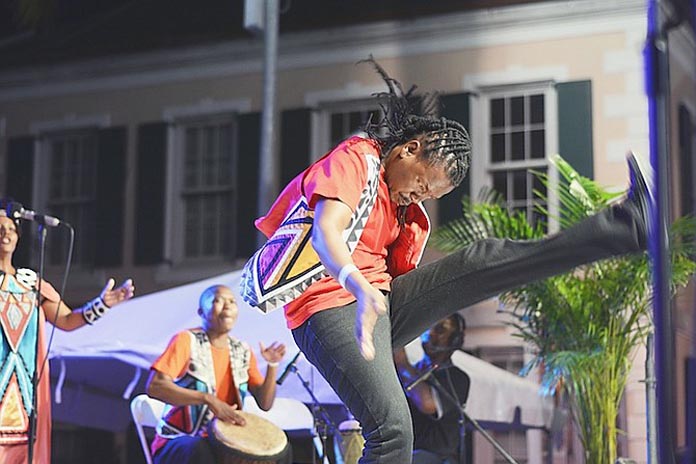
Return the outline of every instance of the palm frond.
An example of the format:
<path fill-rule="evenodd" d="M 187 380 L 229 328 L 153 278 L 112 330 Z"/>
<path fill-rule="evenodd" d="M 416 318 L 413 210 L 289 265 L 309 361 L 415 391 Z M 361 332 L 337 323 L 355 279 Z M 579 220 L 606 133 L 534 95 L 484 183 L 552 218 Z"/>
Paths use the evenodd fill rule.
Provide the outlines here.
<path fill-rule="evenodd" d="M 608 259 L 580 267 L 576 270 L 506 292 L 500 298 L 512 317 L 510 324 L 515 330 L 515 335 L 534 349 L 534 356 L 522 369 L 523 374 L 535 367 L 543 367 L 542 386 L 548 392 L 555 392 L 560 388 L 569 394 L 574 419 L 587 454 L 587 463 L 612 463 L 616 453 L 616 418 L 636 346 L 643 343 L 650 329 L 651 277 L 647 257 L 643 254 Z M 532 172 L 546 190 L 535 190 L 536 200 L 535 209 L 544 218 L 532 226 L 525 215 L 508 209 L 501 196 L 490 190 L 483 190 L 475 203 L 463 198 L 462 217 L 441 227 L 433 235 L 430 244 L 443 251 L 450 252 L 465 248 L 475 241 L 487 238 L 530 239 L 543 237 L 545 220 L 556 219 L 562 228 L 567 228 L 606 207 L 623 194 L 606 191 L 592 180 L 580 175 L 558 155 L 551 160 L 560 175 L 557 185 L 546 172 Z M 688 283 L 696 270 L 696 219 L 685 217 L 677 220 L 670 228 L 672 268 L 671 283 L 672 292 Z M 559 217 L 549 218 L 549 196 L 548 191 L 559 201 Z"/>

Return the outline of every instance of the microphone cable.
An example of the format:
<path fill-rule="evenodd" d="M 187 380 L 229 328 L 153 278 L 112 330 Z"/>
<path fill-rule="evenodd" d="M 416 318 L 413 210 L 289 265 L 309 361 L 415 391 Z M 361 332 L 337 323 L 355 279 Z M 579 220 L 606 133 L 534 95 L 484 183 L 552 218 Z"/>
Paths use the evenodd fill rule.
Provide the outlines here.
<path fill-rule="evenodd" d="M 41 370 L 37 380 L 40 380 L 43 374 L 44 369 L 48 361 L 51 347 L 56 327 L 56 322 L 60 312 L 60 308 L 63 301 L 63 295 L 64 295 L 71 266 L 74 249 L 75 230 L 69 223 L 61 221 L 60 224 L 65 226 L 69 231 L 68 253 L 66 258 L 66 262 L 63 274 L 63 278 L 61 284 L 58 303 L 56 312 L 52 321 L 49 321 L 52 326 L 49 338 L 46 344 L 46 351 L 44 359 L 41 366 Z M 38 298 L 41 298 L 40 293 Z"/>

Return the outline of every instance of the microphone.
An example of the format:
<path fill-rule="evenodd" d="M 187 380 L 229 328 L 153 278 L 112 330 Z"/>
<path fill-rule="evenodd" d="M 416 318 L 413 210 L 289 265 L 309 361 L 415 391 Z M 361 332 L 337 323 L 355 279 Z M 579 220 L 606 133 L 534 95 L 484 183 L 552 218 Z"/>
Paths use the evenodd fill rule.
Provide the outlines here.
<path fill-rule="evenodd" d="M 24 209 L 21 203 L 15 202 L 9 202 L 6 209 L 7 216 L 13 219 L 23 219 L 29 221 L 33 221 L 45 226 L 52 227 L 56 227 L 62 223 L 58 218 L 48 215 L 37 214 L 37 213 L 31 210 Z"/>
<path fill-rule="evenodd" d="M 296 355 L 293 358 L 286 366 L 284 370 L 276 381 L 277 385 L 282 385 L 289 373 L 295 369 L 295 364 L 299 357 L 302 351 L 298 351 Z"/>
<path fill-rule="evenodd" d="M 419 384 L 428 379 L 434 372 L 438 370 L 440 366 L 436 363 L 424 371 L 414 380 L 404 387 L 405 391 L 409 392 Z"/>

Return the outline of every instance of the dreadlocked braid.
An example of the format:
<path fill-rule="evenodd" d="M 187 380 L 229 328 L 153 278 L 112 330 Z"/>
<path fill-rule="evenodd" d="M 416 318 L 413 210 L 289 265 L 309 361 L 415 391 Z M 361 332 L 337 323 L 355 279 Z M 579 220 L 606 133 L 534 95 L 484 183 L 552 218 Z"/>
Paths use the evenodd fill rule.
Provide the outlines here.
<path fill-rule="evenodd" d="M 441 106 L 438 93 L 415 94 L 416 85 L 412 86 L 405 93 L 400 82 L 390 77 L 382 67 L 371 57 L 360 62 L 370 62 L 389 88 L 389 92 L 380 92 L 373 95 L 379 100 L 383 115 L 380 121 L 374 122 L 370 119 L 364 129 L 368 136 L 378 142 L 382 148 L 382 156 L 386 156 L 393 147 L 419 137 L 424 141 L 423 160 L 432 165 L 436 164 L 444 166 L 449 179 L 455 187 L 462 182 L 470 166 L 471 142 L 466 129 L 456 121 L 436 116 Z"/>

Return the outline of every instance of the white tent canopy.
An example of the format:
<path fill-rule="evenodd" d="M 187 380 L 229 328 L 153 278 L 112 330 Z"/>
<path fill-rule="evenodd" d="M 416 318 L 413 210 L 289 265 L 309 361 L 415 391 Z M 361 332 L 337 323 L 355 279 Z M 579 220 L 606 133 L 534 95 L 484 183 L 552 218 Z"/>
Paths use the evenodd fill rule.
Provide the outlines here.
<path fill-rule="evenodd" d="M 518 413 L 521 426 L 540 428 L 549 428 L 553 419 L 554 409 L 552 398 L 543 395 L 540 386 L 528 379 L 521 377 L 461 351 L 456 351 L 451 358 L 454 365 L 470 376 L 470 389 L 465 410 L 469 416 L 480 421 L 510 424 L 514 422 Z M 409 359 L 414 362 L 422 357 L 423 352 L 419 340 L 415 340 L 405 348 Z"/>
<path fill-rule="evenodd" d="M 116 307 L 97 323 L 74 332 L 56 331 L 50 354 L 54 384 L 54 415 L 58 420 L 89 426 L 117 430 L 125 428 L 128 422 L 128 398 L 142 389 L 151 364 L 163 351 L 174 334 L 181 330 L 199 326 L 200 319 L 197 313 L 198 297 L 205 288 L 217 284 L 228 285 L 236 294 L 240 311 L 238 322 L 230 334 L 249 343 L 256 353 L 261 371 L 265 372 L 264 360 L 259 356 L 259 341 L 267 345 L 275 340 L 287 345 L 286 363 L 299 351 L 286 325 L 282 309 L 265 315 L 247 305 L 238 295 L 240 270 L 211 278 L 135 298 Z M 529 426 L 544 426 L 549 424 L 552 407 L 550 401 L 539 396 L 537 385 L 463 353 L 455 353 L 454 362 L 471 376 L 471 387 L 467 410 L 472 417 L 484 421 L 511 422 L 516 408 L 521 408 L 522 423 Z M 298 373 L 308 384 L 321 403 L 336 404 L 341 402 L 329 385 L 301 355 L 296 365 Z M 306 403 L 312 402 L 298 375 L 290 374 L 278 389 L 278 395 L 298 399 Z M 414 342 L 408 349 L 409 354 L 417 353 L 421 346 Z"/>

